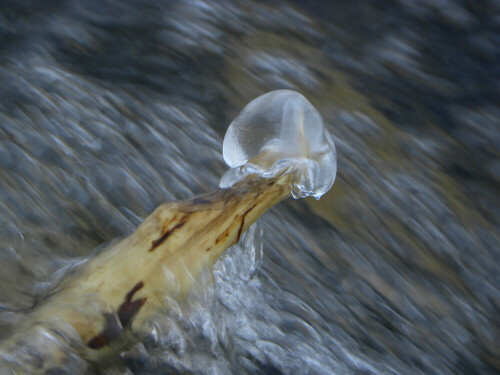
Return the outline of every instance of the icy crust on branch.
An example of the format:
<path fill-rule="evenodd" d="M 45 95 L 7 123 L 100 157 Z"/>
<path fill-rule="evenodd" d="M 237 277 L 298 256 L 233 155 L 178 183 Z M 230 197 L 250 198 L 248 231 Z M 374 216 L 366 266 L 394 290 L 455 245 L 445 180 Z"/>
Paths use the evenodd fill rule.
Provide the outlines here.
<path fill-rule="evenodd" d="M 276 90 L 258 97 L 249 103 L 231 123 L 225 135 L 223 146 L 223 156 L 226 163 L 231 169 L 227 171 L 220 181 L 220 187 L 228 187 L 250 174 L 256 173 L 264 177 L 272 177 L 284 172 L 293 174 L 291 186 L 293 197 L 298 198 L 312 196 L 318 199 L 330 189 L 335 179 L 337 168 L 336 150 L 333 141 L 325 128 L 321 115 L 303 95 L 291 90 Z"/>

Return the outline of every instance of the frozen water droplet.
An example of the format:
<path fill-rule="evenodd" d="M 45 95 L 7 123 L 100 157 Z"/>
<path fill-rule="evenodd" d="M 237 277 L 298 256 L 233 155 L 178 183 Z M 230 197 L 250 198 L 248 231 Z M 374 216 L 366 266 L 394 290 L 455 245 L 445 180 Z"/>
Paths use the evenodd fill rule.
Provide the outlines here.
<path fill-rule="evenodd" d="M 319 199 L 332 185 L 336 177 L 337 166 L 335 146 L 330 136 L 326 131 L 321 115 L 303 95 L 291 90 L 276 90 L 260 96 L 249 103 L 231 123 L 224 138 L 223 149 L 224 161 L 232 168 L 221 178 L 220 187 L 230 186 L 250 174 L 257 173 L 267 178 L 286 170 L 293 174 L 292 193 L 295 198 L 313 196 Z"/>

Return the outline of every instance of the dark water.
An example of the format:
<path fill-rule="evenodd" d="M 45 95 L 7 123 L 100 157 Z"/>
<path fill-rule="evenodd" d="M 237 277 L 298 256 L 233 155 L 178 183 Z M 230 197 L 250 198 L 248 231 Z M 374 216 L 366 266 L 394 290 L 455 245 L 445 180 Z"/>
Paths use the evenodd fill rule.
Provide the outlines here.
<path fill-rule="evenodd" d="M 264 216 L 263 258 L 237 247 L 216 268 L 216 284 L 201 284 L 189 307 L 156 320 L 147 339 L 121 355 L 123 362 L 99 369 L 80 364 L 88 373 L 125 374 L 495 374 L 500 372 L 500 95 L 500 1 L 419 0 L 302 2 L 194 1 L 5 1 L 0 6 L 0 339 L 7 337 L 23 320 L 23 311 L 48 292 L 62 270 L 88 255 L 97 245 L 129 233 L 160 203 L 214 190 L 225 169 L 221 154 L 223 136 L 230 121 L 249 100 L 272 89 L 289 88 L 302 92 L 321 111 L 336 142 L 339 163 L 337 183 L 321 201 L 286 201 Z"/>

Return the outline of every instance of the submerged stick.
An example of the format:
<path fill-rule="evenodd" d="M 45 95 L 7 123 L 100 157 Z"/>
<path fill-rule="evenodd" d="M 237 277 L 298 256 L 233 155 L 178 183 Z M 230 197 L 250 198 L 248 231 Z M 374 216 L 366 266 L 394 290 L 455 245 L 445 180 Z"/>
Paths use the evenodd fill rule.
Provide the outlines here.
<path fill-rule="evenodd" d="M 73 340 L 76 353 L 83 358 L 97 362 L 113 351 L 118 350 L 131 341 L 126 332 L 138 328 L 160 308 L 168 308 L 165 295 L 178 300 L 183 299 L 196 278 L 204 268 L 212 266 L 226 249 L 238 242 L 242 233 L 268 209 L 291 194 L 288 175 L 283 175 L 268 179 L 252 175 L 231 187 L 185 201 L 168 203 L 160 206 L 140 225 L 134 233 L 92 258 L 60 285 L 54 293 L 32 310 L 24 327 L 0 347 L 5 361 L 27 373 L 46 373 L 66 360 L 64 354 L 49 347 L 30 345 L 30 335 L 39 334 L 39 329 L 48 330 L 55 335 L 65 326 L 75 331 L 81 340 Z"/>

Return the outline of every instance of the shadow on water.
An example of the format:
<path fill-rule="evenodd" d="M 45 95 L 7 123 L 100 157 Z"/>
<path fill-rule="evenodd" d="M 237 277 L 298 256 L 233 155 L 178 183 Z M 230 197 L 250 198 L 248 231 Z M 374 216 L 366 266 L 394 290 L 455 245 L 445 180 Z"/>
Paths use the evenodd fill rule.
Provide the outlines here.
<path fill-rule="evenodd" d="M 209 373 L 298 374 L 489 374 L 500 372 L 500 246 L 499 235 L 500 133 L 498 97 L 500 60 L 500 3 L 496 1 L 414 1 L 410 0 L 313 2 L 175 1 L 23 1 L 2 1 L 0 13 L 0 339 L 7 337 L 23 320 L 23 312 L 50 290 L 54 273 L 77 262 L 102 243 L 129 233 L 160 203 L 214 190 L 225 169 L 221 154 L 223 134 L 232 118 L 253 98 L 272 89 L 289 88 L 300 91 L 319 109 L 336 141 L 339 162 L 337 183 L 322 200 L 286 201 L 264 216 L 263 265 L 236 246 L 215 268 L 215 284 L 201 286 L 181 313 L 159 317 L 143 342 L 121 354 L 123 362 L 99 371 L 109 374 Z"/>

